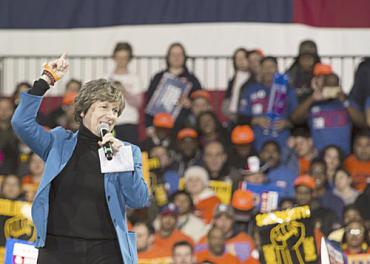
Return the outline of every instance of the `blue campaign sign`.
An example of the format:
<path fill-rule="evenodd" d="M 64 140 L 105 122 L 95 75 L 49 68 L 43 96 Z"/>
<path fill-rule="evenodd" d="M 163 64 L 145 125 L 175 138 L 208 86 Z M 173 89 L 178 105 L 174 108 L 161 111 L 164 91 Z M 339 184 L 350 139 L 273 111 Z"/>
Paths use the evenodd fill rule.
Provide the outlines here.
<path fill-rule="evenodd" d="M 34 243 L 16 239 L 7 239 L 6 243 L 5 254 L 5 260 L 4 264 L 36 264 L 37 262 L 38 253 L 38 249 L 34 247 Z"/>

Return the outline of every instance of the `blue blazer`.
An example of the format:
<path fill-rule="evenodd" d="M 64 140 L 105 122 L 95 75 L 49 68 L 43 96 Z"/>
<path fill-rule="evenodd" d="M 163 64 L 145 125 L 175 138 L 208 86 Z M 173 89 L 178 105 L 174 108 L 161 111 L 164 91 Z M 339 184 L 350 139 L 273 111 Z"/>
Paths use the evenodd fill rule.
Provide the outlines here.
<path fill-rule="evenodd" d="M 77 142 L 77 134 L 60 127 L 47 131 L 36 122 L 36 116 L 42 100 L 43 96 L 37 96 L 22 92 L 19 105 L 12 118 L 12 125 L 17 136 L 45 161 L 45 166 L 43 176 L 34 199 L 32 207 L 32 218 L 37 231 L 36 247 L 43 247 L 45 244 L 49 206 L 49 193 L 52 181 L 61 171 L 65 166 L 71 157 Z M 134 164 L 134 171 L 111 173 L 104 173 L 104 184 L 106 196 L 106 200 L 109 210 L 117 235 L 124 263 L 126 264 L 137 263 L 136 234 L 128 231 L 125 212 L 125 207 L 138 208 L 144 207 L 148 202 L 148 190 L 142 174 L 141 151 L 137 146 L 132 145 Z M 130 143 L 123 142 L 126 145 Z"/>

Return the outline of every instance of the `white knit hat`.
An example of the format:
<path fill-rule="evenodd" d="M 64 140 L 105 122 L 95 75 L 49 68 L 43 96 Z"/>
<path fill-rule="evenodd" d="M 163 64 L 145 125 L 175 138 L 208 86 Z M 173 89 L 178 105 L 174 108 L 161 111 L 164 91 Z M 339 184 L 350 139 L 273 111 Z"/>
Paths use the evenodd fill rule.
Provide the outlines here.
<path fill-rule="evenodd" d="M 191 178 L 195 177 L 199 178 L 204 182 L 207 187 L 209 178 L 208 172 L 203 167 L 199 166 L 191 166 L 186 171 L 185 170 L 184 177 L 186 183 L 190 177 Z"/>

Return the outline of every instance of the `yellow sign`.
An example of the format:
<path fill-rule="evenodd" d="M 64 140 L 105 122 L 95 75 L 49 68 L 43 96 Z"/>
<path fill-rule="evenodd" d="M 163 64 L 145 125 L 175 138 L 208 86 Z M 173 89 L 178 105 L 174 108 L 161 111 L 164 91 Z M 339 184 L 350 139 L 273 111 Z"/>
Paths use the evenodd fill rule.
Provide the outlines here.
<path fill-rule="evenodd" d="M 256 222 L 258 227 L 266 226 L 277 223 L 290 222 L 290 221 L 302 219 L 309 218 L 311 215 L 309 206 L 300 206 L 302 207 L 298 207 L 282 211 L 270 212 L 272 213 L 258 214 L 256 217 Z"/>
<path fill-rule="evenodd" d="M 232 190 L 232 186 L 231 182 L 215 181 L 209 181 L 209 187 L 215 192 L 216 196 L 220 199 L 223 204 L 229 204 L 231 200 Z M 179 190 L 181 190 L 185 189 L 185 182 L 184 178 L 181 178 L 179 182 Z"/>

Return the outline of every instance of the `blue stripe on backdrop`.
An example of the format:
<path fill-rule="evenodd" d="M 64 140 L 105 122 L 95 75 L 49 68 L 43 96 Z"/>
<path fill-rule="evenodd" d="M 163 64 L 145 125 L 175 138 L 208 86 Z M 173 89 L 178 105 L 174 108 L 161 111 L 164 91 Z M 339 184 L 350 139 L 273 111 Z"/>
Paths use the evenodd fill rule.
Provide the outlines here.
<path fill-rule="evenodd" d="M 7 29 L 68 28 L 101 27 L 120 25 L 161 24 L 203 22 L 256 22 L 279 23 L 289 23 L 292 19 L 292 0 L 64 0 L 60 1 L 50 0 L 0 0 L 0 28 Z"/>

